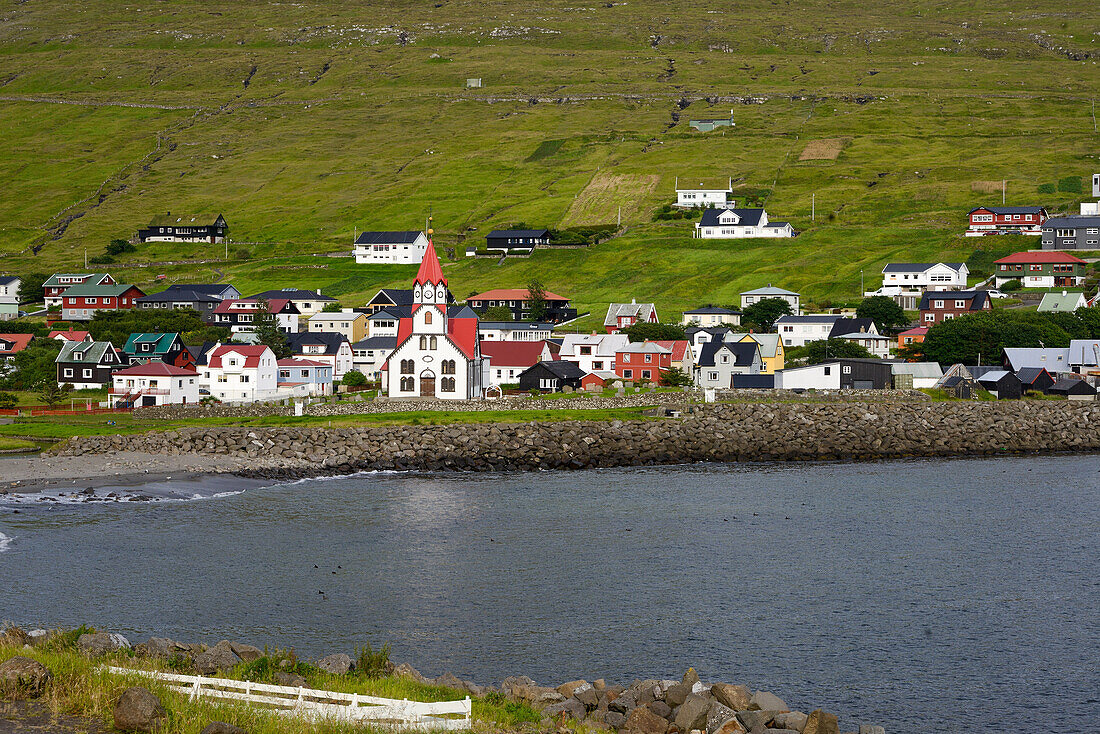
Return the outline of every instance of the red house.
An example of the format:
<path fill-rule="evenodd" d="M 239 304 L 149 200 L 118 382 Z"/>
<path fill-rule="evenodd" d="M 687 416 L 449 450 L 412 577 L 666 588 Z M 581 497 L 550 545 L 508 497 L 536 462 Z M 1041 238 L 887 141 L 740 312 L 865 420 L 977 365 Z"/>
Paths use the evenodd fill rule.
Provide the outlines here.
<path fill-rule="evenodd" d="M 86 273 L 82 274 L 62 273 L 55 273 L 43 283 L 44 301 L 47 308 L 62 305 L 61 295 L 72 286 L 85 284 L 92 285 L 112 285 L 116 282 L 111 275 L 104 273 Z"/>
<path fill-rule="evenodd" d="M 628 328 L 636 323 L 659 323 L 654 304 L 650 303 L 638 303 L 632 299 L 631 303 L 611 303 L 605 316 L 604 325 L 607 333 L 616 333 L 621 330 Z"/>
<path fill-rule="evenodd" d="M 135 307 L 136 299 L 146 295 L 143 291 L 135 286 L 128 284 L 98 285 L 81 284 L 68 288 L 62 295 L 62 319 L 66 321 L 86 321 L 91 319 L 97 311 L 103 310 L 107 311 L 128 310 Z"/>
<path fill-rule="evenodd" d="M 918 343 L 923 343 L 928 331 L 928 327 L 920 326 L 900 332 L 897 336 L 899 348 Z"/>
<path fill-rule="evenodd" d="M 994 234 L 1011 234 L 1042 235 L 1041 226 L 1048 216 L 1044 207 L 1032 206 L 1023 207 L 979 207 L 970 211 L 968 217 L 969 226 L 965 233 L 966 236 L 980 236 Z"/>
<path fill-rule="evenodd" d="M 921 325 L 930 325 L 943 322 L 966 314 L 992 310 L 991 299 L 986 291 L 928 291 L 923 294 L 919 307 Z"/>
<path fill-rule="evenodd" d="M 653 342 L 630 343 L 627 347 L 616 351 L 615 373 L 624 380 L 631 380 L 637 382 L 658 382 L 660 378 L 660 372 L 672 369 L 672 351 Z"/>

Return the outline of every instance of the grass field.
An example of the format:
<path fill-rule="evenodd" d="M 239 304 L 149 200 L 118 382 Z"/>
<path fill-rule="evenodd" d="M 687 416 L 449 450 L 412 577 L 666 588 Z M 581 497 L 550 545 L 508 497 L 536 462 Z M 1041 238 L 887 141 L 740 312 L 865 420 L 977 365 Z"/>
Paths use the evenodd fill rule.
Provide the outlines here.
<path fill-rule="evenodd" d="M 78 6 L 47 0 L 13 6 L 0 17 L 0 272 L 73 270 L 162 211 L 191 215 L 226 214 L 234 243 L 222 246 L 150 244 L 105 269 L 148 288 L 159 273 L 169 282 L 226 278 L 246 293 L 281 285 L 322 288 L 357 306 L 382 286 L 406 286 L 415 267 L 355 266 L 350 260 L 315 256 L 349 250 L 355 230 L 418 228 L 432 212 L 440 251 L 458 258 L 445 269 L 455 296 L 542 279 L 549 289 L 572 296 L 582 310 L 602 311 L 609 300 L 653 299 L 662 317 L 705 302 L 730 303 L 740 290 L 768 283 L 801 290 L 811 305 L 857 299 L 861 271 L 872 286 L 886 261 L 963 260 L 978 244 L 960 237 L 969 208 L 999 201 L 1004 179 L 1007 204 L 1043 204 L 1053 211 L 1073 211 L 1085 195 L 1066 185 L 1041 195 L 1038 187 L 1100 171 L 1093 101 L 1099 95 L 1100 11 L 1092 1 L 1069 0 L 1048 11 L 1017 0 L 996 0 L 978 7 L 909 0 L 880 7 L 816 0 L 788 8 L 757 0 L 710 12 L 678 0 L 584 6 L 553 0 L 537 4 L 454 2 L 252 4 L 173 0 L 127 7 L 99 0 Z M 740 186 L 764 190 L 771 218 L 789 220 L 803 235 L 790 241 L 704 242 L 690 239 L 691 222 L 651 222 L 653 210 L 672 199 L 675 179 L 729 176 Z M 491 229 L 516 223 L 552 227 L 615 222 L 621 210 L 624 234 L 589 250 L 538 251 L 529 259 L 467 259 L 460 255 Z M 732 108 L 736 127 L 698 134 L 687 120 L 727 116 Z M 482 77 L 481 89 L 464 89 L 468 77 Z"/>

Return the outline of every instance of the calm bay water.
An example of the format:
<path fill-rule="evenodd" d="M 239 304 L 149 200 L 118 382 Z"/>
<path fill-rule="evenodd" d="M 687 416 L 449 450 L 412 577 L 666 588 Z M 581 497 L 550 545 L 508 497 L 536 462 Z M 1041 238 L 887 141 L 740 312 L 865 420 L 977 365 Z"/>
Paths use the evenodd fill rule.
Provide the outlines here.
<path fill-rule="evenodd" d="M 68 505 L 0 499 L 0 618 L 28 625 L 100 625 L 138 640 L 151 634 L 212 642 L 225 638 L 290 646 L 309 656 L 351 650 L 365 641 L 392 643 L 393 657 L 434 675 L 447 670 L 483 683 L 520 673 L 551 684 L 575 678 L 677 678 L 691 665 L 704 677 L 771 690 L 802 711 L 818 706 L 840 713 L 843 731 L 878 722 L 890 732 L 1014 731 L 1024 720 L 1049 730 L 1084 731 L 1100 720 L 1100 459 L 1097 455 L 867 464 L 723 465 L 504 475 L 378 474 L 264 487 L 227 495 L 224 483 L 176 488 L 174 496 L 219 495 L 192 501 Z"/>

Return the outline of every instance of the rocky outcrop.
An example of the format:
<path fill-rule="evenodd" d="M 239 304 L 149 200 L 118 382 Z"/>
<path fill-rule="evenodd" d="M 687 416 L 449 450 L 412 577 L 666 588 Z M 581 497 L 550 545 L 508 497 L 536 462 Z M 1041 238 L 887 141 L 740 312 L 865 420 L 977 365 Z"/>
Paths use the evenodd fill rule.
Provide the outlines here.
<path fill-rule="evenodd" d="M 35 698 L 43 694 L 46 688 L 52 679 L 52 673 L 46 666 L 35 660 L 22 656 L 15 656 L 0 664 L 0 695 L 15 697 L 24 697 Z"/>
<path fill-rule="evenodd" d="M 241 658 L 234 652 L 232 644 L 228 641 L 222 641 L 213 647 L 201 653 L 194 658 L 194 668 L 200 675 L 209 675 L 220 671 L 229 670 L 241 662 Z"/>
<path fill-rule="evenodd" d="M 115 728 L 122 731 L 151 732 L 166 720 L 166 712 L 159 698 L 146 689 L 139 687 L 133 687 L 124 691 L 117 700 L 112 710 Z"/>
<path fill-rule="evenodd" d="M 1064 402 L 1003 401 L 999 402 L 881 403 L 848 402 L 786 404 L 739 403 L 684 407 L 679 416 L 651 420 L 571 421 L 512 424 L 490 423 L 441 426 L 373 426 L 338 428 L 291 428 L 196 427 L 138 435 L 71 438 L 58 452 L 71 455 L 106 453 L 127 450 L 149 453 L 229 456 L 250 466 L 253 476 L 290 478 L 371 470 L 452 470 L 475 471 L 565 469 L 700 462 L 840 460 L 871 460 L 908 457 L 991 455 L 1020 452 L 1100 451 L 1100 405 Z"/>
<path fill-rule="evenodd" d="M 128 640 L 120 634 L 114 633 L 97 632 L 83 634 L 78 638 L 77 647 L 88 655 L 102 655 L 107 653 L 130 648 L 131 646 Z"/>
<path fill-rule="evenodd" d="M 344 675 L 351 671 L 354 667 L 354 662 L 351 657 L 344 653 L 339 653 L 327 656 L 317 661 L 317 667 L 326 672 L 336 675 Z"/>

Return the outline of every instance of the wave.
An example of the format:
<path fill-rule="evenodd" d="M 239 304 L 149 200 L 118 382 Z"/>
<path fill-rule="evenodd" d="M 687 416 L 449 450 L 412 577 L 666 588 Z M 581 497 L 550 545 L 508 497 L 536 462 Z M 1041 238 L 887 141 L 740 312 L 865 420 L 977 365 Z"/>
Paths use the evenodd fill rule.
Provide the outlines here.
<path fill-rule="evenodd" d="M 415 473 L 411 471 L 401 470 L 362 470 L 357 472 L 346 474 L 329 474 L 303 478 L 275 483 L 267 486 L 276 487 L 286 487 L 321 481 L 331 481 L 379 475 L 391 475 Z"/>
<path fill-rule="evenodd" d="M 11 505 L 60 506 L 86 505 L 99 506 L 111 505 L 180 503 L 225 498 L 244 493 L 248 488 L 221 491 L 208 494 L 191 492 L 172 491 L 176 488 L 152 488 L 147 486 L 122 492 L 117 488 L 107 487 L 101 488 L 91 495 L 50 491 L 34 493 L 0 495 L 0 506 Z M 107 496 L 112 493 L 117 496 Z"/>
<path fill-rule="evenodd" d="M 0 554 L 8 550 L 9 550 L 14 540 L 11 536 L 8 536 L 2 532 L 0 532 Z"/>

